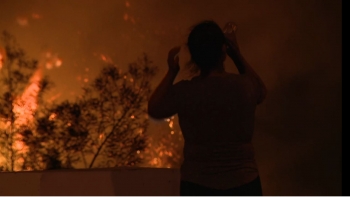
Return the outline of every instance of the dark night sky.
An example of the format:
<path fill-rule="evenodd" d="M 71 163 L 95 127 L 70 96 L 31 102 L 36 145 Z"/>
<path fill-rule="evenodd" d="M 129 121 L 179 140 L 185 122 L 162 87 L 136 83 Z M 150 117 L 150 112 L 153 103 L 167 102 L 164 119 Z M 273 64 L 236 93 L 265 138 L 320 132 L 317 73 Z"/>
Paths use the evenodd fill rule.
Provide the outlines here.
<path fill-rule="evenodd" d="M 58 96 L 58 100 L 75 98 L 85 78 L 90 80 L 103 64 L 103 56 L 124 68 L 145 51 L 160 69 L 160 73 L 154 81 L 154 85 L 160 81 L 166 70 L 166 58 L 168 50 L 176 45 L 184 45 L 190 26 L 205 19 L 213 19 L 221 25 L 230 20 L 235 21 L 238 26 L 237 36 L 243 54 L 264 80 L 269 91 L 266 101 L 257 109 L 256 134 L 254 140 L 265 195 L 341 195 L 341 112 L 342 108 L 341 73 L 342 33 L 341 0 L 216 0 L 183 0 L 175 1 L 149 0 L 145 1 L 75 0 L 50 1 L 46 0 L 1 0 L 0 9 L 0 30 L 6 30 L 14 34 L 21 45 L 30 56 L 40 59 L 45 74 L 49 75 L 56 85 L 55 89 L 51 92 L 51 96 Z M 62 66 L 46 69 L 44 54 L 49 51 L 55 56 L 50 61 L 62 60 Z M 185 48 L 180 56 L 181 62 L 186 62 L 188 55 Z M 228 71 L 235 72 L 232 62 L 227 61 Z M 154 124 L 152 128 L 157 129 L 160 125 Z M 185 76 L 184 71 L 179 79 Z"/>

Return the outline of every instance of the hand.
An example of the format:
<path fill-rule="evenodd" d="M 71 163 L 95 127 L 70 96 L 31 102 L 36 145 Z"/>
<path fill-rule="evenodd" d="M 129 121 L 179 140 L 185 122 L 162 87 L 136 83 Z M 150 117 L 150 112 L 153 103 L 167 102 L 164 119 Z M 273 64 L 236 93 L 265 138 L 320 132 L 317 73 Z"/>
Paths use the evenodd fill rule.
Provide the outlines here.
<path fill-rule="evenodd" d="M 168 61 L 167 59 L 169 70 L 170 71 L 175 73 L 179 72 L 180 68 L 179 63 L 179 57 L 177 55 L 179 52 L 181 48 L 182 47 L 178 46 L 173 48 L 169 51 L 168 56 Z"/>
<path fill-rule="evenodd" d="M 239 53 L 239 48 L 238 43 L 236 38 L 235 29 L 236 28 L 235 24 L 229 23 L 227 23 L 223 29 L 224 29 L 224 34 L 226 38 L 227 51 L 228 55 L 233 55 Z"/>

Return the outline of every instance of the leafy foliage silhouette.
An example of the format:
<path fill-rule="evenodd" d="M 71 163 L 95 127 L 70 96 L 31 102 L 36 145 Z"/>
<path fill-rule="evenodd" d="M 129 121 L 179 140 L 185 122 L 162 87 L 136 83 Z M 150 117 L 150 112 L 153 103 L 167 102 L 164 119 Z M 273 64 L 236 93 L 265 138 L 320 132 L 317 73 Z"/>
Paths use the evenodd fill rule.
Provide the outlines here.
<path fill-rule="evenodd" d="M 57 104 L 47 104 L 43 98 L 44 93 L 50 88 L 52 83 L 45 77 L 38 82 L 37 101 L 38 108 L 31 111 L 32 121 L 22 125 L 15 125 L 16 119 L 13 108 L 15 99 L 21 95 L 30 81 L 31 77 L 38 68 L 37 61 L 24 59 L 24 51 L 9 41 L 13 38 L 7 33 L 3 33 L 7 58 L 5 66 L 1 71 L 10 70 L 9 74 L 1 81 L 7 88 L 1 97 L 0 110 L 1 124 L 0 146 L 5 148 L 1 148 L 1 153 L 4 157 L 5 163 L 0 165 L 4 171 L 13 171 L 15 162 L 20 159 L 18 170 L 37 170 L 71 168 L 84 168 L 130 166 L 138 164 L 143 161 L 138 154 L 145 149 L 147 142 L 148 117 L 146 108 L 147 100 L 152 90 L 150 82 L 157 72 L 157 68 L 152 63 L 145 54 L 135 62 L 128 65 L 128 69 L 123 71 L 113 64 L 106 64 L 93 82 L 83 88 L 83 94 L 73 101 L 67 100 Z M 15 133 L 18 137 L 17 141 L 23 142 L 24 150 L 20 152 L 13 148 Z M 16 62 L 25 69 L 12 71 L 10 66 Z M 4 126 L 8 121 L 11 126 Z M 79 166 L 82 162 L 84 167 Z"/>
<path fill-rule="evenodd" d="M 103 167 L 132 166 L 142 162 L 138 152 L 145 150 L 147 138 L 146 134 L 148 126 L 148 120 L 146 108 L 146 103 L 151 91 L 151 86 L 150 81 L 157 71 L 156 67 L 152 66 L 146 55 L 145 55 L 136 62 L 130 64 L 128 70 L 123 72 L 114 65 L 109 64 L 104 67 L 101 72 L 89 86 L 83 88 L 84 92 L 80 98 L 73 102 L 69 101 L 65 101 L 50 108 L 41 117 L 36 120 L 37 129 L 34 141 L 31 132 L 23 133 L 25 143 L 30 149 L 31 157 L 41 160 L 46 164 L 45 169 L 72 168 L 82 161 L 84 168 Z M 27 167 L 36 169 L 35 166 L 25 166 Z"/>
<path fill-rule="evenodd" d="M 31 100 L 34 94 L 36 98 L 40 100 L 45 91 L 49 88 L 51 84 L 47 77 L 35 81 L 38 90 L 33 89 L 33 92 L 23 96 L 23 93 L 30 83 L 34 83 L 32 77 L 35 72 L 38 68 L 38 63 L 36 60 L 28 58 L 23 50 L 18 44 L 13 36 L 5 31 L 1 35 L 1 40 L 3 44 L 5 54 L 2 54 L 0 73 L 0 85 L 1 83 L 0 93 L 0 170 L 7 171 L 12 171 L 21 167 L 23 158 L 23 153 L 21 141 L 22 137 L 20 133 L 28 127 L 30 126 L 30 119 L 34 117 L 33 105 L 26 105 L 27 103 L 34 104 Z"/>

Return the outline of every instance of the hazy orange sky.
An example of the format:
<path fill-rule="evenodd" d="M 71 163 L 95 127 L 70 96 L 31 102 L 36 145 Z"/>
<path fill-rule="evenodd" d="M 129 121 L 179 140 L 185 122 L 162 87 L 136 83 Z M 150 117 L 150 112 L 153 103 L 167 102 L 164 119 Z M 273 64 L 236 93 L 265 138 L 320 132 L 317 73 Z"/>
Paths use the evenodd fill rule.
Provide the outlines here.
<path fill-rule="evenodd" d="M 50 94 L 60 100 L 74 98 L 79 92 L 81 85 L 95 76 L 105 61 L 112 61 L 123 68 L 145 52 L 161 69 L 153 84 L 159 82 L 166 70 L 166 58 L 168 50 L 174 46 L 185 44 L 190 27 L 201 20 L 210 19 L 214 20 L 222 26 L 228 21 L 235 21 L 238 26 L 237 36 L 243 54 L 264 80 L 269 91 L 267 99 L 257 110 L 256 133 L 254 140 L 265 195 L 341 195 L 341 110 L 342 106 L 341 75 L 342 31 L 341 0 L 216 0 L 183 0 L 175 1 L 149 0 L 145 1 L 77 0 L 46 1 L 42 0 L 1 0 L 0 9 L 0 30 L 6 30 L 13 34 L 30 56 L 41 60 L 45 75 L 49 75 L 56 85 Z M 189 59 L 185 46 L 180 56 L 182 66 Z M 236 72 L 231 61 L 227 61 L 228 71 Z M 160 129 L 161 125 L 155 124 L 151 127 Z"/>

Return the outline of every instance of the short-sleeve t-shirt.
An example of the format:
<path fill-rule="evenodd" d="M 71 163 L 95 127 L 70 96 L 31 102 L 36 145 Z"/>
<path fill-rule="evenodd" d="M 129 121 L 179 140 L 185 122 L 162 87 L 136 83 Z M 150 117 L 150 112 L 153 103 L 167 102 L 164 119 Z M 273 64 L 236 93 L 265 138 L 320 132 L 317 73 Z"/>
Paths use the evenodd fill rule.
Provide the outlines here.
<path fill-rule="evenodd" d="M 185 140 L 183 153 L 184 159 L 181 169 L 181 179 L 212 188 L 221 189 L 227 189 L 240 186 L 254 180 L 258 175 L 258 169 L 254 157 L 254 151 L 251 143 L 254 129 L 254 123 L 255 111 L 259 96 L 259 88 L 248 75 L 227 74 L 224 75 L 207 77 L 206 78 L 196 77 L 188 81 L 181 81 L 174 85 L 171 95 L 174 99 L 174 106 L 176 106 L 180 126 Z"/>

